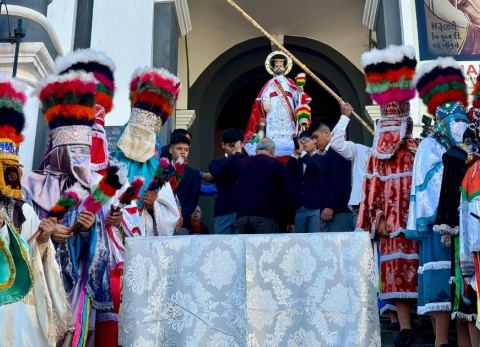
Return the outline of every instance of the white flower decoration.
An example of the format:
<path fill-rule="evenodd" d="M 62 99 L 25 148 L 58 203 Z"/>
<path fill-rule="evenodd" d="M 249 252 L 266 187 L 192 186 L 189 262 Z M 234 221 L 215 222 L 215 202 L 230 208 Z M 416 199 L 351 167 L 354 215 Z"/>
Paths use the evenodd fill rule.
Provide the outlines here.
<path fill-rule="evenodd" d="M 277 313 L 278 307 L 277 303 L 273 297 L 271 291 L 263 290 L 259 287 L 255 287 L 247 291 L 247 308 L 249 324 L 254 327 L 259 331 L 263 330 L 266 326 L 272 326 L 274 318 Z"/>
<path fill-rule="evenodd" d="M 237 270 L 237 266 L 235 262 L 232 258 L 230 252 L 221 249 L 217 247 L 216 249 L 207 254 L 203 263 L 200 269 L 208 283 L 217 289 L 220 290 L 225 286 L 231 283 L 232 279 L 235 274 Z"/>
<path fill-rule="evenodd" d="M 141 255 L 137 254 L 128 264 L 125 269 L 124 282 L 127 288 L 137 295 L 143 295 L 146 290 L 152 290 L 153 285 L 157 278 L 157 271 L 156 267 L 152 263 L 149 258 L 146 258 Z"/>
<path fill-rule="evenodd" d="M 312 279 L 312 275 L 316 268 L 316 261 L 310 252 L 309 248 L 303 248 L 296 244 L 293 248 L 288 249 L 280 265 L 281 269 L 285 271 L 285 276 L 287 277 L 288 281 L 298 286 L 302 285 L 304 283 L 308 282 Z"/>

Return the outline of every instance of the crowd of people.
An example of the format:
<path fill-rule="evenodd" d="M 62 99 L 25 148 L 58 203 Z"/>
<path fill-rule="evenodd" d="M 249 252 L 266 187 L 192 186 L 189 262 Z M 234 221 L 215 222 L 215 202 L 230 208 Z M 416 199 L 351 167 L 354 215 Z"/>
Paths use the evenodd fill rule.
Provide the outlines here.
<path fill-rule="evenodd" d="M 130 85 L 131 112 L 114 153 L 109 153 L 105 129 L 105 118 L 111 110 L 115 88 L 115 64 L 103 53 L 91 50 L 78 50 L 56 60 L 54 74 L 43 81 L 36 91 L 49 132 L 47 151 L 39 168 L 23 176 L 18 152 L 25 124 L 24 107 L 27 97 L 24 85 L 8 76 L 0 76 L 0 333 L 5 346 L 118 346 L 118 320 L 121 304 L 124 243 L 127 237 L 211 234 L 210 230 L 202 221 L 202 209 L 198 206 L 200 194 L 211 194 L 210 185 L 216 185 L 213 234 L 349 232 L 368 232 L 378 261 L 380 311 L 395 311 L 400 330 L 395 340 L 395 346 L 410 346 L 413 340 L 411 314 L 415 307 L 418 314 L 431 316 L 435 335 L 435 346 L 447 346 L 450 320 L 456 321 L 459 346 L 478 347 L 477 281 L 479 277 L 480 167 L 480 79 L 476 83 L 469 108 L 464 76 L 460 67 L 453 59 L 443 58 L 425 64 L 417 71 L 413 47 L 393 46 L 386 49 L 369 51 L 362 56 L 368 92 L 381 109 L 372 147 L 348 141 L 346 137 L 352 106 L 340 101 L 341 116 L 334 128 L 318 119 L 294 138 L 294 150 L 286 155 L 287 142 L 283 143 L 280 159 L 275 138 L 270 138 L 268 130 L 246 149 L 244 133 L 236 129 L 224 130 L 221 143 L 223 156 L 210 162 L 207 173 L 187 165 L 193 135 L 183 128 L 173 131 L 166 146 L 160 147 L 157 134 L 173 112 L 180 89 L 180 79 L 164 69 L 142 68 L 134 71 Z M 423 139 L 414 139 L 409 101 L 416 96 L 415 88 L 436 122 L 431 133 Z"/>

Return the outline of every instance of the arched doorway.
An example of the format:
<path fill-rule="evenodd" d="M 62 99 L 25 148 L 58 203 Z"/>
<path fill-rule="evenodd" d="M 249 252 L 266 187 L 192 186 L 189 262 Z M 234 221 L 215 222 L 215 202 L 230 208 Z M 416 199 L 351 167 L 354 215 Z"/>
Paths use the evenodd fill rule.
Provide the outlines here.
<path fill-rule="evenodd" d="M 265 70 L 263 65 L 266 57 L 272 50 L 269 40 L 263 38 L 255 38 L 238 44 L 222 54 L 210 64 L 198 78 L 189 90 L 189 109 L 196 109 L 196 120 L 190 130 L 194 136 L 190 162 L 193 166 L 206 171 L 209 161 L 219 154 L 219 146 L 222 130 L 231 127 L 242 129 L 246 126 L 253 102 L 264 83 L 271 77 Z M 310 39 L 298 37 L 284 37 L 284 45 L 311 69 L 341 97 L 352 104 L 359 114 L 370 101 L 366 93 L 363 73 L 341 54 L 328 45 Z M 316 118 L 321 117 L 333 125 L 340 115 L 339 107 L 335 100 L 311 79 L 307 79 L 305 90 L 312 96 L 312 116 Z M 357 121 L 353 120 L 349 130 L 349 136 L 354 141 L 367 144 L 371 143 L 371 135 L 367 133 Z M 209 224 L 211 216 L 211 200 L 201 202 L 204 211 L 205 221 Z M 293 77 L 301 70 L 295 65 L 289 76 Z"/>

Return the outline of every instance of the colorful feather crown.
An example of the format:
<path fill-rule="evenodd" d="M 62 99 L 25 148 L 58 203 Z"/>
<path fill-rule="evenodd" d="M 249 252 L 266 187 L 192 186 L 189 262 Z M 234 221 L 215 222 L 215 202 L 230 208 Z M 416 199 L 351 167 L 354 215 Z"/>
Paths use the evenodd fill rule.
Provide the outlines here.
<path fill-rule="evenodd" d="M 114 73 L 116 69 L 114 62 L 105 54 L 102 52 L 90 49 L 79 49 L 70 53 L 63 57 L 59 57 L 55 62 L 54 69 L 57 74 L 65 74 L 74 71 L 81 71 L 93 74 L 97 82 L 96 99 L 96 103 L 100 105 L 104 108 L 107 114 L 111 111 L 113 104 L 113 98 L 115 90 L 115 84 Z"/>
<path fill-rule="evenodd" d="M 166 69 L 146 68 L 140 68 L 135 71 L 130 82 L 130 100 L 132 108 L 139 108 L 154 113 L 162 119 L 162 125 L 173 113 L 174 107 L 180 91 L 181 85 L 180 80 Z"/>
<path fill-rule="evenodd" d="M 480 73 L 477 77 L 476 82 L 472 91 L 473 100 L 472 101 L 472 107 L 475 108 L 480 108 Z"/>
<path fill-rule="evenodd" d="M 467 104 L 466 83 L 460 65 L 452 58 L 439 58 L 433 61 L 423 64 L 417 72 L 414 81 L 420 97 L 427 107 L 430 114 L 435 115 L 438 107 L 445 103 L 453 104 L 457 102 L 466 108 Z"/>
<path fill-rule="evenodd" d="M 17 147 L 24 139 L 22 132 L 25 126 L 25 118 L 23 108 L 27 98 L 25 92 L 26 87 L 20 82 L 12 78 L 8 75 L 0 74 L 0 139 L 10 139 Z"/>
<path fill-rule="evenodd" d="M 364 68 L 367 85 L 366 90 L 374 101 L 380 105 L 384 105 L 393 102 L 403 102 L 412 99 L 415 95 L 415 90 L 412 84 L 412 80 L 414 75 L 417 62 L 415 58 L 415 52 L 413 47 L 409 46 L 392 46 L 385 49 L 375 49 L 362 55 L 361 60 Z"/>
<path fill-rule="evenodd" d="M 50 76 L 44 81 L 39 89 L 38 94 L 40 100 L 42 104 L 42 111 L 44 114 L 45 120 L 51 130 L 60 126 L 81 125 L 86 125 L 91 126 L 95 119 L 95 104 L 96 82 L 92 74 L 81 72 L 70 72 L 66 74 L 58 76 Z"/>

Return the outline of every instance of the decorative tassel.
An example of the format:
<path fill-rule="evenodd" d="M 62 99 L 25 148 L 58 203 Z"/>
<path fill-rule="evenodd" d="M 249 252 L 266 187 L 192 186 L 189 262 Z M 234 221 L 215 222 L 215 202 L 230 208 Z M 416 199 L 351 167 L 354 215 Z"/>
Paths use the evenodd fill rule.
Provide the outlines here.
<path fill-rule="evenodd" d="M 83 205 L 85 210 L 94 214 L 98 213 L 103 206 L 107 204 L 120 188 L 126 184 L 127 178 L 126 170 L 124 166 L 115 161 L 111 161 L 110 165 L 107 169 L 105 174 L 98 184 L 88 196 Z M 79 232 L 80 226 L 77 222 L 71 229 L 71 233 Z"/>
<path fill-rule="evenodd" d="M 184 172 L 185 166 L 186 168 L 187 163 L 183 158 L 179 158 L 174 164 L 175 169 L 175 173 L 170 182 L 173 191 L 176 191 L 181 182 L 183 178 Z"/>
<path fill-rule="evenodd" d="M 147 190 L 152 191 L 158 191 L 162 188 L 165 183 L 170 182 L 175 173 L 175 168 L 170 162 L 167 158 L 162 157 L 159 164 L 157 168 L 147 189 Z"/>
<path fill-rule="evenodd" d="M 140 198 L 139 194 L 144 184 L 144 178 L 140 177 L 135 177 L 133 181 L 132 181 L 127 189 L 120 195 L 119 200 L 120 205 L 118 205 L 122 208 L 130 204 L 131 204 L 131 202 Z"/>
<path fill-rule="evenodd" d="M 300 87 L 304 87 L 306 82 L 306 74 L 304 73 L 298 73 L 295 79 L 296 85 Z"/>

